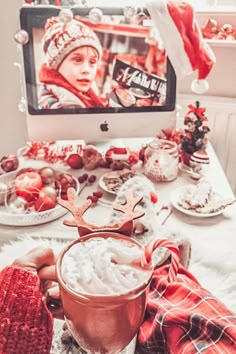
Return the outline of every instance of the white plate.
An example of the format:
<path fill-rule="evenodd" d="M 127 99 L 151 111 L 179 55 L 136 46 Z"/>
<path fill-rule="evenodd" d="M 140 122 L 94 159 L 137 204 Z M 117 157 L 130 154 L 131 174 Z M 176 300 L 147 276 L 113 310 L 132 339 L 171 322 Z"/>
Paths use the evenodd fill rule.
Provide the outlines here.
<path fill-rule="evenodd" d="M 109 174 L 111 174 L 109 173 L 111 172 L 107 173 L 100 177 L 100 178 L 98 182 L 99 185 L 102 190 L 111 194 L 116 195 L 117 195 L 118 192 L 116 192 L 107 188 L 107 187 L 103 180 L 106 175 Z"/>
<path fill-rule="evenodd" d="M 66 214 L 68 211 L 64 208 L 57 204 L 56 207 L 45 211 L 39 212 L 30 211 L 29 213 L 16 213 L 10 212 L 6 207 L 1 205 L 0 208 L 0 224 L 10 226 L 30 226 L 37 225 L 49 222 L 54 220 Z M 7 183 L 11 183 L 14 179 L 16 175 L 19 170 L 7 173 L 0 176 L 0 182 Z M 76 178 L 72 176 L 76 183 L 76 193 L 78 194 L 80 189 L 80 185 Z M 53 168 L 56 174 L 66 173 L 64 171 L 60 171 Z"/>
<path fill-rule="evenodd" d="M 106 176 L 111 174 L 111 172 L 108 172 L 106 173 L 100 177 L 99 181 L 98 182 L 98 183 L 100 187 L 100 188 L 109 193 L 115 195 L 117 195 L 118 191 L 114 191 L 108 188 L 106 184 L 104 182 L 104 177 L 106 177 Z M 133 177 L 139 175 L 136 173 L 135 172 L 134 176 L 133 176 L 128 179 L 133 178 Z M 124 181 L 123 184 L 121 183 L 120 187 L 127 181 Z M 120 171 L 116 171 L 118 172 L 122 172 L 122 170 Z"/>
<path fill-rule="evenodd" d="M 178 202 L 180 199 L 181 194 L 183 194 L 183 191 L 185 187 L 181 187 L 172 193 L 171 198 L 171 202 L 172 204 L 175 208 L 176 209 L 186 215 L 195 217 L 200 218 L 207 218 L 217 216 L 223 213 L 224 212 L 224 208 L 216 212 L 210 213 L 201 213 L 186 209 L 182 207 L 178 204 Z"/>

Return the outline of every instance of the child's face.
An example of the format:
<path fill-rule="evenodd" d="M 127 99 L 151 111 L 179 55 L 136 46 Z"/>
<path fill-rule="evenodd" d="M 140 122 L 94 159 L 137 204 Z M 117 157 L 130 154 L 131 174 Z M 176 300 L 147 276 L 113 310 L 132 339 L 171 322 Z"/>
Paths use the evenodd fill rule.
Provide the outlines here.
<path fill-rule="evenodd" d="M 79 91 L 85 92 L 89 90 L 94 80 L 96 75 L 98 62 L 99 58 L 98 53 L 94 48 L 88 46 L 84 46 L 76 49 L 67 56 L 64 60 L 60 66 L 58 70 L 61 75 L 75 88 Z"/>

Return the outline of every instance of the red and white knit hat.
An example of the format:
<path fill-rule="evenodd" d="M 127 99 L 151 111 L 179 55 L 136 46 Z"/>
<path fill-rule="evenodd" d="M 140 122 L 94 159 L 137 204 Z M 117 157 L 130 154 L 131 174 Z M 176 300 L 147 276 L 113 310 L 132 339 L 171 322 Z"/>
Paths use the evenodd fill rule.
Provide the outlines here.
<path fill-rule="evenodd" d="M 75 49 L 82 46 L 90 46 L 96 49 L 99 55 L 100 59 L 102 55 L 102 49 L 101 44 L 97 36 L 93 30 L 87 26 L 80 22 L 74 19 L 66 23 L 62 21 L 59 17 L 53 17 L 48 19 L 45 26 L 45 33 L 43 39 L 43 49 L 46 57 L 47 63 L 53 69 L 57 70 L 62 62 L 69 53 Z"/>
<path fill-rule="evenodd" d="M 215 55 L 211 49 L 203 39 L 200 29 L 195 19 L 193 7 L 188 3 L 176 0 L 177 1 L 155 0 L 147 0 L 147 7 L 154 24 L 158 30 L 162 39 L 168 56 L 175 70 L 178 79 L 180 79 L 196 70 L 198 71 L 198 78 L 192 82 L 192 91 L 199 94 L 205 92 L 208 88 L 208 84 L 206 80 L 215 62 Z"/>

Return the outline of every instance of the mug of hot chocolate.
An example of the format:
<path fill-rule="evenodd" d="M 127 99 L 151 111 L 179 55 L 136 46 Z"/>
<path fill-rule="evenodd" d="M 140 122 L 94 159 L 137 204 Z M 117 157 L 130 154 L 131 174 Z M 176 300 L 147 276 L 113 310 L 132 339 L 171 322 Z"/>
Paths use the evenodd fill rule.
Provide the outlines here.
<path fill-rule="evenodd" d="M 61 301 L 65 319 L 69 330 L 74 338 L 83 349 L 90 353 L 112 354 L 120 352 L 130 343 L 137 333 L 143 321 L 148 297 L 149 285 L 152 278 L 154 267 L 152 263 L 152 254 L 158 247 L 165 247 L 170 251 L 171 259 L 168 276 L 170 282 L 174 280 L 178 270 L 179 254 L 178 246 L 167 240 L 156 240 L 144 246 L 134 239 L 121 233 L 123 226 L 118 230 L 113 226 L 114 231 L 98 229 L 75 240 L 62 251 L 56 262 L 56 277 L 59 284 Z M 73 197 L 69 195 L 69 201 L 61 203 L 74 210 L 77 220 L 74 224 L 80 225 L 79 230 L 85 230 L 84 220 L 81 215 L 88 205 L 75 209 Z M 137 198 L 128 197 L 128 204 L 137 204 Z M 92 230 L 94 225 L 87 225 Z M 125 224 L 129 221 L 126 216 Z"/>
<path fill-rule="evenodd" d="M 137 333 L 143 321 L 147 302 L 149 287 L 153 271 L 151 256 L 154 250 L 159 247 L 167 247 L 173 256 L 169 272 L 170 282 L 175 278 L 178 268 L 178 247 L 167 240 L 158 240 L 144 247 L 135 240 L 122 234 L 109 232 L 99 232 L 87 235 L 74 241 L 61 252 L 56 264 L 56 275 L 59 285 L 63 311 L 68 328 L 74 338 L 83 349 L 90 353 L 97 353 L 106 354 L 117 353 L 127 347 Z"/>

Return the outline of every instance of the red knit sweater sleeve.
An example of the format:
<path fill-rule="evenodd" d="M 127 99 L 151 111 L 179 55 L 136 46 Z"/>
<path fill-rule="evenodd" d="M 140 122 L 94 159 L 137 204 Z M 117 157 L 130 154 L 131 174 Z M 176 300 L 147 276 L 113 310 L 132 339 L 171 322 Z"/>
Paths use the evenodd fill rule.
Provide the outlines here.
<path fill-rule="evenodd" d="M 52 342 L 53 328 L 53 319 L 45 304 L 42 300 L 42 295 L 40 289 L 40 284 L 38 276 L 30 272 L 12 267 L 8 267 L 0 272 L 0 354 L 49 354 Z"/>

